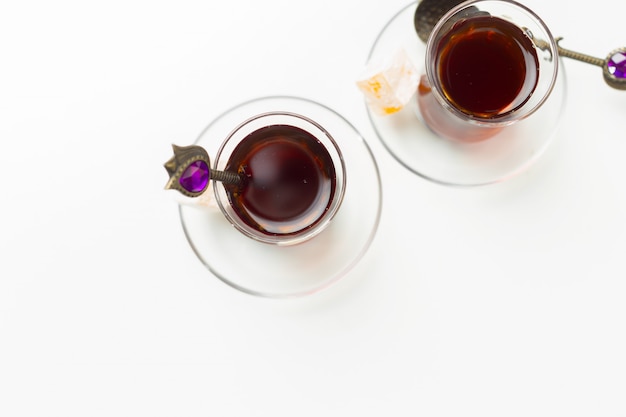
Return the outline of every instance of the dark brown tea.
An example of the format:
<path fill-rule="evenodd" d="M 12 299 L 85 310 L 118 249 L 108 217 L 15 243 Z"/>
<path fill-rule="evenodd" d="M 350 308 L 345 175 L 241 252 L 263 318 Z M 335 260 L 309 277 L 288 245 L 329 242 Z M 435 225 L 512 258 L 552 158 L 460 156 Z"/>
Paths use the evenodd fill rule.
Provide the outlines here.
<path fill-rule="evenodd" d="M 246 224 L 268 235 L 284 235 L 293 234 L 313 226 L 321 219 L 330 206 L 335 193 L 336 179 L 335 168 L 329 153 L 322 143 L 314 136 L 301 128 L 289 125 L 272 125 L 258 129 L 244 138 L 233 151 L 227 163 L 226 170 L 240 173 L 244 180 L 241 186 L 227 185 L 226 189 L 230 203 L 236 213 Z"/>
<path fill-rule="evenodd" d="M 518 108 L 524 104 L 532 94 L 537 84 L 539 67 L 538 59 L 533 42 L 519 27 L 501 18 L 480 15 L 459 21 L 441 40 L 438 46 L 438 75 L 444 95 L 456 108 L 469 115 L 480 118 L 491 118 L 500 116 Z"/>

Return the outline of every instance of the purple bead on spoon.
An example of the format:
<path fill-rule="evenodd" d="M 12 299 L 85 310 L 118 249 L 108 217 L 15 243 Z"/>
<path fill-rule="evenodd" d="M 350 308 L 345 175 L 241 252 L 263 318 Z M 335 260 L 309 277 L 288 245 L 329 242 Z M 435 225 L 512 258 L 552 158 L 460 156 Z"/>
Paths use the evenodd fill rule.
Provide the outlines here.
<path fill-rule="evenodd" d="M 626 51 L 622 50 L 618 50 L 613 53 L 610 57 L 607 62 L 608 72 L 614 77 L 623 79 L 626 78 Z"/>
<path fill-rule="evenodd" d="M 196 197 L 202 194 L 207 188 L 210 180 L 219 181 L 230 184 L 240 184 L 242 180 L 238 173 L 215 170 L 210 168 L 210 159 L 205 149 L 196 145 L 182 147 L 172 144 L 174 155 L 163 165 L 171 177 L 164 188 L 169 189 L 174 189 L 189 197 Z"/>

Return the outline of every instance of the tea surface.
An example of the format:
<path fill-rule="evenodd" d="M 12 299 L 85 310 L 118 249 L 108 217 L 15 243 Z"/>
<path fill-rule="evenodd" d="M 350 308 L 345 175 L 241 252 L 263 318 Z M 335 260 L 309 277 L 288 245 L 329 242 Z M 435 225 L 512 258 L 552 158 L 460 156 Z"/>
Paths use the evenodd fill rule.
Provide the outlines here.
<path fill-rule="evenodd" d="M 444 94 L 453 105 L 464 113 L 480 118 L 496 117 L 520 107 L 528 100 L 537 83 L 539 66 L 538 59 L 533 42 L 519 27 L 503 19 L 490 16 L 478 16 L 461 20 L 443 37 L 438 46 L 438 74 Z"/>
<path fill-rule="evenodd" d="M 328 151 L 313 135 L 298 127 L 287 125 L 272 125 L 257 130 L 243 139 L 230 156 L 226 169 L 239 172 L 244 179 L 243 186 L 226 186 L 230 202 L 237 215 L 247 224 L 266 234 L 291 234 L 312 226 L 318 222 L 330 205 L 335 191 L 335 169 Z"/>

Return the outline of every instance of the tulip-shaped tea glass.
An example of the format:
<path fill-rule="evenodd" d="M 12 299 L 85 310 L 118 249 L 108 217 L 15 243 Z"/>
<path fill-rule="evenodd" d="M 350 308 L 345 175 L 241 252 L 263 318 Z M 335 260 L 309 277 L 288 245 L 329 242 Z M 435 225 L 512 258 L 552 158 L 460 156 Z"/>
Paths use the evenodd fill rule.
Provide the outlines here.
<path fill-rule="evenodd" d="M 328 226 L 340 207 L 344 196 L 346 180 L 345 166 L 342 154 L 336 141 L 321 125 L 303 115 L 282 111 L 275 111 L 254 116 L 235 128 L 222 144 L 216 155 L 215 166 L 217 170 L 236 173 L 242 178 L 239 183 L 225 184 L 215 181 L 213 185 L 218 204 L 225 216 L 239 231 L 252 238 L 262 242 L 286 246 L 304 242 L 320 233 Z"/>
<path fill-rule="evenodd" d="M 553 137 L 564 105 L 565 93 L 565 80 L 559 65 L 557 46 L 548 27 L 533 11 L 515 1 L 505 0 L 469 0 L 458 5 L 446 13 L 434 27 L 425 46 L 419 39 L 414 28 L 415 2 L 400 11 L 385 27 L 374 44 L 369 59 L 378 59 L 396 49 L 403 48 L 421 75 L 415 96 L 403 110 L 390 116 L 378 116 L 370 112 L 370 118 L 382 142 L 396 159 L 416 174 L 441 184 L 466 186 L 488 184 L 504 180 L 524 170 L 542 154 Z"/>
<path fill-rule="evenodd" d="M 497 134 L 501 129 L 524 119 L 540 108 L 552 91 L 558 72 L 557 46 L 549 30 L 538 16 L 521 4 L 507 0 L 474 0 L 461 4 L 447 13 L 433 29 L 426 46 L 425 72 L 417 92 L 418 110 L 426 125 L 442 137 L 463 142 L 481 141 Z"/>

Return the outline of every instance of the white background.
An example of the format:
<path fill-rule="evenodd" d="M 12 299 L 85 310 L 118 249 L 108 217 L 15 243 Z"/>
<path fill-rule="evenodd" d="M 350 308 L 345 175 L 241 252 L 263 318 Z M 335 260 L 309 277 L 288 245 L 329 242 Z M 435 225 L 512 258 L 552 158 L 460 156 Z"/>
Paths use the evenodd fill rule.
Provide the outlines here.
<path fill-rule="evenodd" d="M 430 183 L 403 169 L 385 150 L 369 124 L 362 97 L 354 85 L 378 31 L 407 1 L 317 0 L 164 1 L 112 0 L 105 2 L 0 0 L 0 207 L 0 416 L 483 416 L 626 416 L 626 93 L 605 87 L 600 69 L 568 60 L 569 103 L 557 141 L 531 170 L 505 183 L 474 189 L 448 188 Z M 191 144 L 204 127 L 225 109 L 254 97 L 277 94 L 300 95 L 338 110 L 360 130 L 378 158 L 384 187 L 384 206 L 379 232 L 368 254 L 343 282 L 316 296 L 286 301 L 262 299 L 239 293 L 209 274 L 191 252 L 180 226 L 176 205 L 163 190 L 171 143 Z M 526 0 L 568 47 L 601 57 L 626 43 L 623 29 L 626 6 L 618 0 L 552 2 Z"/>

